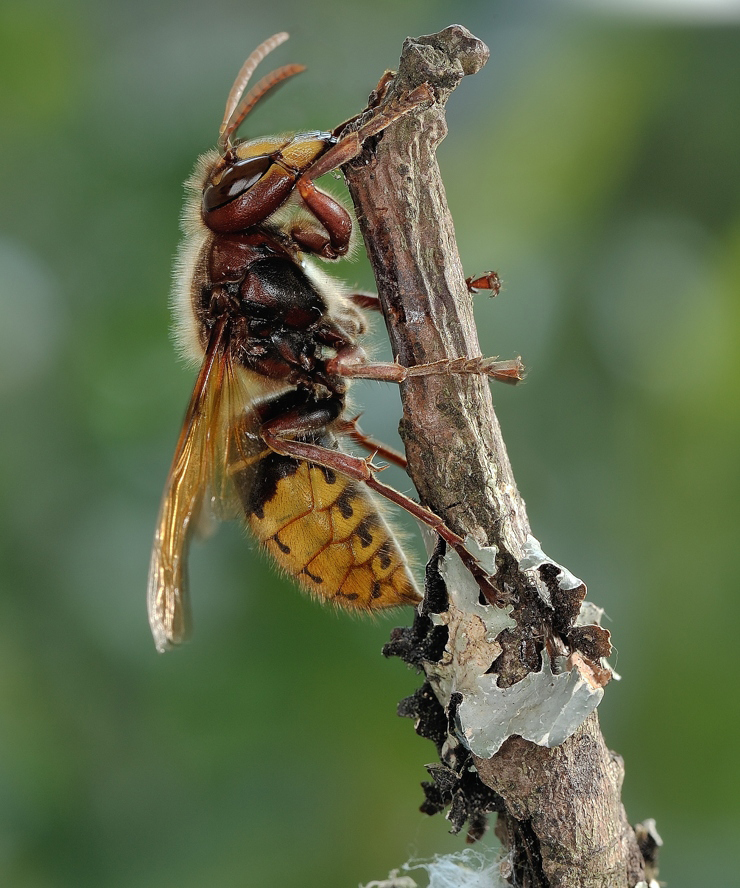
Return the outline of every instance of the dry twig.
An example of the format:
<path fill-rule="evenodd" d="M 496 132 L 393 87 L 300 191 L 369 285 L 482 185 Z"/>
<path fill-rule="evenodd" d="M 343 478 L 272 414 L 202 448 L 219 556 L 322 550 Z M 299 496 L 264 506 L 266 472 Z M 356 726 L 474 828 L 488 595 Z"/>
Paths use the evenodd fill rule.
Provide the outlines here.
<path fill-rule="evenodd" d="M 458 768 L 461 752 L 449 753 L 455 741 L 448 723 L 432 725 L 434 710 L 451 724 L 461 695 L 446 696 L 435 674 L 433 647 L 441 638 L 430 626 L 435 604 L 428 604 L 414 630 L 396 631 L 394 646 L 426 671 L 430 682 L 405 707 L 443 752 L 443 764 L 430 768 L 435 781 L 429 797 L 452 802 L 452 821 L 469 819 L 469 836 L 481 834 L 483 811 L 499 810 L 498 833 L 510 853 L 510 878 L 515 885 L 555 888 L 630 888 L 645 879 L 645 864 L 619 798 L 624 768 L 620 758 L 606 748 L 594 710 L 565 741 L 551 748 L 511 735 L 492 757 L 466 754 L 483 783 L 465 788 L 469 768 Z M 446 134 L 444 103 L 465 74 L 476 73 L 488 59 L 488 47 L 460 26 L 451 26 L 438 34 L 405 41 L 398 74 L 381 82 L 384 88 L 373 99 L 381 106 L 427 82 L 436 99 L 394 123 L 344 170 L 376 277 L 393 350 L 404 366 L 480 355 L 473 314 L 435 155 L 436 147 Z M 494 582 L 503 600 L 511 602 L 514 625 L 495 638 L 500 652 L 491 669 L 498 688 L 512 688 L 559 657 L 572 670 L 580 670 L 595 687 L 606 681 L 598 666 L 609 638 L 603 629 L 574 626 L 586 588 L 580 583 L 560 583 L 557 564 L 532 562 L 532 540 L 524 503 L 518 493 L 486 380 L 473 377 L 443 375 L 408 379 L 402 386 L 404 413 L 401 425 L 411 476 L 422 499 L 458 533 L 497 550 Z M 435 588 L 437 575 L 433 564 L 430 574 Z"/>

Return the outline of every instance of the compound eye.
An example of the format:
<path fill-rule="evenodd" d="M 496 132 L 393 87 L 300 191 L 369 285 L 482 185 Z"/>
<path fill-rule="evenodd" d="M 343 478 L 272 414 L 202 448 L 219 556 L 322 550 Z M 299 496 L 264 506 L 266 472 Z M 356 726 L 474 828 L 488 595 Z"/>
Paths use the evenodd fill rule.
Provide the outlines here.
<path fill-rule="evenodd" d="M 244 193 L 260 179 L 273 163 L 273 155 L 261 155 L 236 162 L 228 167 L 217 184 L 208 186 L 203 192 L 203 212 L 209 212 L 227 204 Z"/>

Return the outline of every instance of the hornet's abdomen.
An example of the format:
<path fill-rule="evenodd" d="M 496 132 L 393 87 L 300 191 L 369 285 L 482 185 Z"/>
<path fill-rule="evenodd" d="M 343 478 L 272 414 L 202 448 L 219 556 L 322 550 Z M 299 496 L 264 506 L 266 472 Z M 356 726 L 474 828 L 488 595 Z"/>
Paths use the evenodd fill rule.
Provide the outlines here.
<path fill-rule="evenodd" d="M 310 593 L 344 606 L 364 610 L 418 603 L 419 597 L 406 561 L 367 487 L 328 469 L 264 450 L 244 464 L 244 460 L 233 476 L 250 529 L 276 562 Z M 330 433 L 309 436 L 312 442 L 333 448 L 336 444 Z"/>

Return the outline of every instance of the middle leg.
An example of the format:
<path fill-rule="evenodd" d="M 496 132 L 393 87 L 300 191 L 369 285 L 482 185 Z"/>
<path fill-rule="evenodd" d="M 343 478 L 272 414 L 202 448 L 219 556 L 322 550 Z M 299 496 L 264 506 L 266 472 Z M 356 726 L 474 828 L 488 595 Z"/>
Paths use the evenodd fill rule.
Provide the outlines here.
<path fill-rule="evenodd" d="M 353 346 L 341 350 L 327 364 L 327 372 L 347 378 L 358 378 L 401 383 L 412 377 L 453 374 L 483 375 L 512 385 L 524 380 L 525 370 L 520 358 L 501 361 L 497 359 L 483 357 L 446 359 L 430 363 L 406 367 L 398 363 L 370 362 L 361 348 Z"/>

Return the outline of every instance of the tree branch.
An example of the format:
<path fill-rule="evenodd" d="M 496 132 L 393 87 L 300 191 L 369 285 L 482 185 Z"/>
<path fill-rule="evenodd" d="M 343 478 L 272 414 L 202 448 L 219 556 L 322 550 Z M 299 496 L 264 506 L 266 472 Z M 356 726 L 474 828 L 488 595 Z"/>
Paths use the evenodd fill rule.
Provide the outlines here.
<path fill-rule="evenodd" d="M 428 684 L 404 705 L 418 720 L 417 730 L 436 741 L 444 765 L 429 766 L 436 784 L 429 784 L 427 810 L 435 809 L 435 799 L 453 803 L 452 820 L 468 817 L 473 839 L 482 832 L 480 817 L 483 810 L 499 810 L 498 834 L 510 852 L 510 878 L 513 884 L 554 888 L 630 888 L 646 878 L 644 862 L 620 801 L 622 761 L 605 747 L 595 711 L 569 726 L 565 742 L 551 730 L 545 746 L 528 741 L 512 729 L 491 756 L 467 742 L 461 746 L 461 710 L 472 682 L 461 676 L 454 646 L 481 633 L 477 602 L 459 611 L 453 601 L 431 603 L 428 591 L 424 609 L 412 630 L 396 630 L 391 647 L 426 672 Z M 494 660 L 476 682 L 490 681 L 490 694 L 530 693 L 527 682 L 545 674 L 552 660 L 554 680 L 573 675 L 592 700 L 610 676 L 601 659 L 608 650 L 608 633 L 596 625 L 576 625 L 586 587 L 542 554 L 531 534 L 525 507 L 516 486 L 486 380 L 473 376 L 438 375 L 410 379 L 402 385 L 403 416 L 401 427 L 411 475 L 423 503 L 439 514 L 459 535 L 496 549 L 492 581 L 506 610 L 507 628 L 480 641 Z M 446 133 L 444 103 L 465 74 L 476 73 L 488 59 L 488 47 L 462 27 L 454 25 L 437 34 L 405 41 L 398 73 L 370 101 L 381 108 L 426 82 L 436 101 L 403 117 L 366 145 L 362 156 L 343 169 L 377 281 L 393 351 L 404 366 L 480 355 L 478 339 L 435 152 Z M 487 789 L 473 806 L 461 761 L 472 762 Z M 438 559 L 427 570 L 435 589 L 439 587 Z M 533 691 L 518 712 L 539 704 Z M 486 716 L 495 722 L 501 710 L 493 704 Z M 448 592 L 454 584 L 443 570 Z M 433 725 L 435 706 L 442 714 Z"/>

